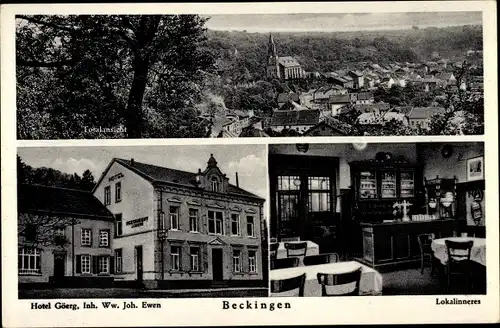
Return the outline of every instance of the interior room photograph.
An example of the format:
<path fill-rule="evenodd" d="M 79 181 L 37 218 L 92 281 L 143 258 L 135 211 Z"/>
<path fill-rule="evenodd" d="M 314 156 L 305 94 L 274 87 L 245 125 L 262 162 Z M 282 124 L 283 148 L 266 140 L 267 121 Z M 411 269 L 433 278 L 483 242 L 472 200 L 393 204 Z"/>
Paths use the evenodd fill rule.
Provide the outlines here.
<path fill-rule="evenodd" d="M 403 295 L 486 294 L 486 257 L 484 143 L 479 142 L 446 143 L 411 143 L 269 144 L 269 182 L 271 204 L 270 237 L 270 264 L 271 296 Z"/>

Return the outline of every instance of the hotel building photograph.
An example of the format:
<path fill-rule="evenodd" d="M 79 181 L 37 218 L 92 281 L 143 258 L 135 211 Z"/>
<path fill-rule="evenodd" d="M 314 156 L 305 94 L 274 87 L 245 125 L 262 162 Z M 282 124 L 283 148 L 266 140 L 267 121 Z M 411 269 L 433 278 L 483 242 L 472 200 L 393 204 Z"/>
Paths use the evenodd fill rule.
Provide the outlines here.
<path fill-rule="evenodd" d="M 486 294 L 486 256 L 484 146 L 483 142 L 469 142 L 427 143 L 405 143 L 269 144 L 270 230 L 270 296 L 400 295 Z"/>
<path fill-rule="evenodd" d="M 212 146 L 89 147 L 72 147 L 18 148 L 18 246 L 19 298 L 95 297 L 243 297 L 268 295 L 268 269 L 266 212 L 264 208 L 267 191 L 267 151 L 265 145 L 220 145 Z"/>

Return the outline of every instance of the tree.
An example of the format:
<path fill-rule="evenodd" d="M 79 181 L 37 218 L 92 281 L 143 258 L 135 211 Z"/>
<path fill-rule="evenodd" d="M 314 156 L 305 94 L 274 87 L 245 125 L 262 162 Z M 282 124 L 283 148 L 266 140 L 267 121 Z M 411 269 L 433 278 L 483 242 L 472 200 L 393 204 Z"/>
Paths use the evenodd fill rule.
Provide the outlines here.
<path fill-rule="evenodd" d="M 204 48 L 206 19 L 193 15 L 76 15 L 62 16 L 58 15 L 32 16 L 21 15 L 17 17 L 16 36 L 16 58 L 18 85 L 18 136 L 24 138 L 102 137 L 99 133 L 87 131 L 86 127 L 126 127 L 126 138 L 141 138 L 148 132 L 144 130 L 150 127 L 145 120 L 150 115 L 166 116 L 171 119 L 176 117 L 171 112 L 191 114 L 190 120 L 197 117 L 188 109 L 196 103 L 201 92 L 204 75 L 214 69 L 214 60 L 208 49 Z M 163 136 L 167 137 L 171 131 L 166 130 Z"/>
<path fill-rule="evenodd" d="M 84 171 L 82 177 L 80 181 L 80 186 L 81 184 L 82 189 L 92 191 L 96 184 L 94 178 L 94 177 L 90 170 L 89 171 L 88 169 Z"/>
<path fill-rule="evenodd" d="M 75 219 L 66 217 L 42 215 L 27 213 L 19 213 L 18 224 L 18 243 L 23 246 L 28 245 L 34 248 L 41 246 L 56 246 L 63 247 L 70 243 L 68 239 L 62 236 L 57 235 L 57 230 L 61 228 L 65 228 L 68 226 L 74 225 L 78 223 Z"/>

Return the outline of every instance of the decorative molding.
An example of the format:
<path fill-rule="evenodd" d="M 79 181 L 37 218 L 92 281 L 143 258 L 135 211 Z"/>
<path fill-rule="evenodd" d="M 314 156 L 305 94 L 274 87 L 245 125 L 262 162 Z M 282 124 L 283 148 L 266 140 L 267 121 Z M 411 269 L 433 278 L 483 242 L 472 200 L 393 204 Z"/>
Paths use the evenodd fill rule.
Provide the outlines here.
<path fill-rule="evenodd" d="M 210 245 L 214 245 L 219 246 L 225 245 L 227 244 L 218 237 L 216 237 L 216 238 L 209 242 L 208 244 Z"/>
<path fill-rule="evenodd" d="M 169 202 L 182 203 L 181 199 L 179 198 L 181 197 L 173 196 L 172 198 L 168 198 L 167 201 Z"/>
<path fill-rule="evenodd" d="M 207 207 L 211 208 L 224 209 L 225 209 L 225 206 L 222 205 L 216 202 L 209 204 L 207 204 Z"/>
<path fill-rule="evenodd" d="M 190 200 L 192 201 L 187 201 L 187 204 L 193 206 L 202 206 L 201 202 L 200 202 L 197 200 Z"/>
<path fill-rule="evenodd" d="M 237 212 L 241 212 L 243 210 L 238 206 L 234 206 L 230 207 L 230 210 L 233 211 Z"/>
<path fill-rule="evenodd" d="M 249 209 L 245 209 L 245 212 L 248 213 L 252 214 L 256 214 L 257 212 L 255 209 L 251 208 Z"/>

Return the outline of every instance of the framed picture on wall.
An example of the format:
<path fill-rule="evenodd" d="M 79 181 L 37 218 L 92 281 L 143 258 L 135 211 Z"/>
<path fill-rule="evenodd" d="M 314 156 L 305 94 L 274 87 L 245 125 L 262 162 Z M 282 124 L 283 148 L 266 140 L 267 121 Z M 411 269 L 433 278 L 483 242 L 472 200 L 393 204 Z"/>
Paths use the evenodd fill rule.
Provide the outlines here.
<path fill-rule="evenodd" d="M 482 156 L 473 158 L 467 160 L 467 171 L 466 173 L 467 181 L 471 181 L 480 180 L 484 179 L 484 156 Z"/>

